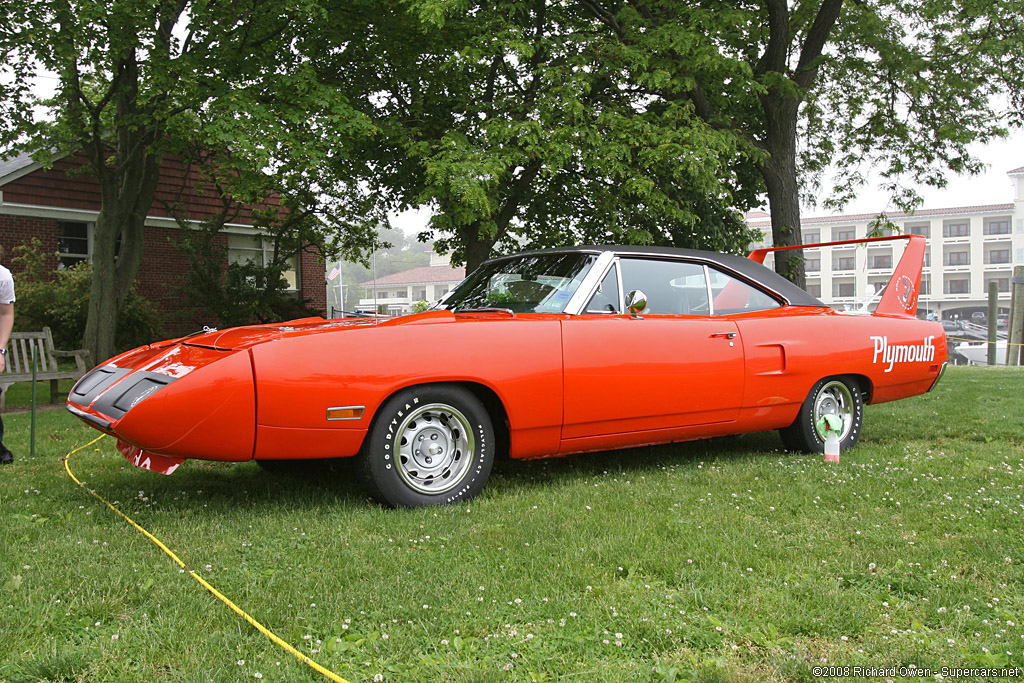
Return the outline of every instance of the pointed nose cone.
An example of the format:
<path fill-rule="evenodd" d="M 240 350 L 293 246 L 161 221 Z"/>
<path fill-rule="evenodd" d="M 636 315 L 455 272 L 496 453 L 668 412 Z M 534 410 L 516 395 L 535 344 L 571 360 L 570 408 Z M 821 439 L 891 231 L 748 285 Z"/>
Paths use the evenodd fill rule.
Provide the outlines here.
<path fill-rule="evenodd" d="M 114 432 L 121 438 L 147 451 L 179 457 L 237 461 L 250 460 L 253 455 L 255 436 L 255 396 L 253 372 L 249 352 L 242 351 L 227 354 L 208 364 L 194 369 L 185 376 L 144 398 L 130 408 L 124 416 L 112 425 Z"/>

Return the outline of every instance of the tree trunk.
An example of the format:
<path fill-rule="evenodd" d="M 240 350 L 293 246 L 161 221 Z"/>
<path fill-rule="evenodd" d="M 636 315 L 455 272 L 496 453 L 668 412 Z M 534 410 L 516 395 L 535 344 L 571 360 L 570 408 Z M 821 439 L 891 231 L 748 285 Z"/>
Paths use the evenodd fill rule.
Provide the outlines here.
<path fill-rule="evenodd" d="M 159 174 L 159 159 L 151 148 L 160 131 L 131 124 L 139 117 L 140 105 L 138 99 L 139 70 L 134 51 L 129 51 L 119 63 L 123 86 L 115 96 L 116 109 L 113 160 L 108 162 L 108 149 L 99 142 L 90 149 L 91 162 L 96 170 L 101 189 L 101 205 L 94 231 L 92 248 L 93 276 L 84 342 L 96 363 L 115 355 L 117 325 L 122 306 L 140 268 L 144 247 L 145 218 L 154 200 Z"/>
<path fill-rule="evenodd" d="M 800 100 L 771 91 L 761 98 L 766 115 L 767 129 L 764 144 L 769 155 L 761 169 L 766 185 L 770 208 L 773 246 L 789 246 L 801 244 L 799 186 L 796 167 L 797 118 Z M 802 249 L 775 253 L 775 271 L 801 287 L 805 287 L 805 266 Z"/>
<path fill-rule="evenodd" d="M 144 249 L 144 221 L 154 198 L 159 172 L 158 159 L 151 157 L 142 160 L 128 173 L 121 177 L 117 174 L 111 174 L 101 182 L 102 201 L 93 236 L 93 275 L 84 343 L 95 362 L 100 362 L 116 353 L 116 331 L 121 310 L 140 267 Z M 115 180 L 118 187 L 109 187 Z"/>
<path fill-rule="evenodd" d="M 462 237 L 465 250 L 466 270 L 467 275 L 472 272 L 490 257 L 490 253 L 496 240 L 481 234 L 479 222 L 475 222 L 464 229 Z"/>
<path fill-rule="evenodd" d="M 504 203 L 494 218 L 494 235 L 482 234 L 482 221 L 476 221 L 462 230 L 461 238 L 465 247 L 466 265 L 466 273 L 470 273 L 490 257 L 490 253 L 493 247 L 507 232 L 531 183 L 535 180 L 543 166 L 540 160 L 536 159 L 523 169 L 520 175 L 509 180 L 500 196 L 504 196 Z"/>

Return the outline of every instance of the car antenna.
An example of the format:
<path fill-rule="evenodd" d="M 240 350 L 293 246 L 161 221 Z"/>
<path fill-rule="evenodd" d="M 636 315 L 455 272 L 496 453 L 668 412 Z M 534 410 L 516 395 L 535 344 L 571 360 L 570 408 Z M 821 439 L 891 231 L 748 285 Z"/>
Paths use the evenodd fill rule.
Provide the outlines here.
<path fill-rule="evenodd" d="M 371 265 L 373 284 L 374 316 L 375 326 L 379 324 L 377 296 L 377 281 L 375 263 L 375 256 L 377 236 L 375 233 L 371 245 Z"/>

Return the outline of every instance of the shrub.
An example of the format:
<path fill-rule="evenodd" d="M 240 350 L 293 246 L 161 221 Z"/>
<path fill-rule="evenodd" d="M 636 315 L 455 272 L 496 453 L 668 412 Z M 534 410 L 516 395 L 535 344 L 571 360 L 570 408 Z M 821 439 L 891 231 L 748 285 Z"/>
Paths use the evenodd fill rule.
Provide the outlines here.
<path fill-rule="evenodd" d="M 210 221 L 199 230 L 182 230 L 182 237 L 174 245 L 185 257 L 189 263 L 178 291 L 183 300 L 190 304 L 194 318 L 198 321 L 212 314 L 221 326 L 231 327 L 256 323 L 268 323 L 322 315 L 320 311 L 311 308 L 308 301 L 296 297 L 288 291 L 284 273 L 290 266 L 285 258 L 265 266 L 249 261 L 238 263 L 229 261 L 226 247 L 216 241 L 221 228 L 219 224 Z"/>
<path fill-rule="evenodd" d="M 45 266 L 45 253 L 39 240 L 34 238 L 30 244 L 17 247 L 14 251 L 17 255 L 13 261 L 23 268 L 17 277 L 15 329 L 26 331 L 38 330 L 45 326 L 51 327 L 55 346 L 65 349 L 82 347 L 87 317 L 93 270 L 92 263 L 84 262 L 56 271 L 48 271 Z M 152 304 L 135 290 L 133 285 L 126 298 L 119 317 L 115 343 L 118 350 L 126 350 L 163 338 L 159 315 Z"/>

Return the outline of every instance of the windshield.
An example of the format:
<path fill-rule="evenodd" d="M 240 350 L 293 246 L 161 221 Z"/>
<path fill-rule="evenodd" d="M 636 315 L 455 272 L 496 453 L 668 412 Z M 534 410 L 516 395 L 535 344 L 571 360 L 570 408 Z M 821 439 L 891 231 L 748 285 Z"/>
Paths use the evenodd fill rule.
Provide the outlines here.
<path fill-rule="evenodd" d="M 439 307 L 458 312 L 477 309 L 496 308 L 519 312 L 561 313 L 577 289 L 596 258 L 596 255 L 577 253 L 550 253 L 509 258 L 486 263 L 472 273 L 440 303 Z"/>

